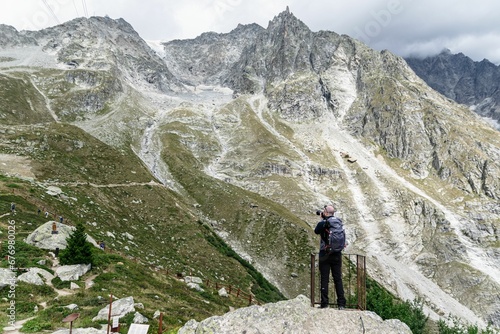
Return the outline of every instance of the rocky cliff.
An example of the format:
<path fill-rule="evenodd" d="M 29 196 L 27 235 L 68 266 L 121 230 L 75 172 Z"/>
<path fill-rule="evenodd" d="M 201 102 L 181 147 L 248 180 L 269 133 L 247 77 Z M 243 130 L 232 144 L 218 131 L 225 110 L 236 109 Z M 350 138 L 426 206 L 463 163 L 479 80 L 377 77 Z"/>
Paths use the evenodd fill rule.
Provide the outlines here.
<path fill-rule="evenodd" d="M 480 115 L 500 121 L 500 92 L 499 88 L 500 76 L 500 67 L 485 59 L 479 62 L 475 61 L 461 53 L 457 54 L 453 54 L 448 50 L 444 50 L 439 55 L 422 58 L 405 58 L 408 64 L 427 84 L 442 94 L 459 103 L 469 106 Z"/>

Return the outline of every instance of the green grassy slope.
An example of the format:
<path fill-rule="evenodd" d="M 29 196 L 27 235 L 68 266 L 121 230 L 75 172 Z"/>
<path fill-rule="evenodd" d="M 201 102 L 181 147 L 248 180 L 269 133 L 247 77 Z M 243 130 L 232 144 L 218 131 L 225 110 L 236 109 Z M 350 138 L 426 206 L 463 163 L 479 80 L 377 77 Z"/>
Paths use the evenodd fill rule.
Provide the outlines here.
<path fill-rule="evenodd" d="M 218 296 L 215 290 L 206 287 L 206 292 L 194 292 L 171 276 L 177 273 L 196 276 L 208 281 L 231 286 L 246 293 L 252 293 L 262 302 L 279 300 L 285 298 L 247 262 L 235 254 L 211 229 L 204 211 L 194 207 L 190 201 L 156 182 L 132 151 L 125 149 L 115 149 L 104 144 L 77 128 L 66 124 L 54 124 L 44 127 L 24 127 L 0 133 L 0 154 L 17 154 L 28 157 L 35 181 L 2 175 L 0 179 L 0 214 L 8 213 L 11 201 L 16 203 L 16 216 L 6 215 L 0 219 L 2 236 L 6 236 L 6 228 L 10 218 L 16 221 L 16 242 L 23 255 L 19 266 L 34 266 L 36 261 L 46 257 L 48 253 L 23 244 L 24 238 L 38 226 L 47 221 L 42 213 L 38 214 L 39 208 L 50 212 L 50 218 L 61 216 L 70 224 L 83 221 L 89 236 L 106 242 L 109 253 L 99 254 L 98 265 L 77 283 L 83 286 L 83 280 L 94 274 L 96 286 L 88 290 L 81 290 L 75 295 L 53 300 L 54 292 L 48 287 L 38 288 L 21 283 L 18 296 L 20 305 L 24 305 L 17 315 L 21 318 L 34 315 L 32 306 L 48 299 L 47 308 L 39 312 L 33 322 L 56 324 L 68 311 L 60 307 L 72 303 L 85 306 L 79 326 L 92 324 L 90 320 L 103 305 L 98 296 L 106 296 L 110 293 L 119 297 L 133 296 L 146 307 L 141 313 L 150 316 L 158 309 L 168 313 L 166 324 L 172 328 L 192 318 L 201 319 L 228 311 L 230 306 L 237 307 L 247 305 L 249 300 L 238 298 L 226 299 Z M 58 196 L 47 195 L 45 187 L 50 185 L 58 186 L 64 193 Z M 7 262 L 2 262 L 2 267 L 7 267 Z"/>

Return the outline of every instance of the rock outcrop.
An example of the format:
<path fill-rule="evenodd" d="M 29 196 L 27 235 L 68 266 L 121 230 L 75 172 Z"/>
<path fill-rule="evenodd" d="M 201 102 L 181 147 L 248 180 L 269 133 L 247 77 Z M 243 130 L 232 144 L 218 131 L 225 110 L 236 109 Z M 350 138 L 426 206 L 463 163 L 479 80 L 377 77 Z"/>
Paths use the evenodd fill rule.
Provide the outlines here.
<path fill-rule="evenodd" d="M 133 297 L 129 296 L 129 297 L 119 299 L 112 302 L 111 309 L 111 317 L 118 317 L 120 318 L 129 313 L 133 312 L 135 313 L 134 301 Z M 107 320 L 109 312 L 109 305 L 99 311 L 97 315 L 92 319 L 93 321 L 102 320 Z"/>
<path fill-rule="evenodd" d="M 61 266 L 56 268 L 55 273 L 62 281 L 70 281 L 77 280 L 91 269 L 91 265 L 89 264 L 77 264 L 75 265 L 67 265 Z"/>
<path fill-rule="evenodd" d="M 55 277 L 51 273 L 43 269 L 34 267 L 33 268 L 29 268 L 27 272 L 22 274 L 17 277 L 17 280 L 26 282 L 27 283 L 37 285 L 43 285 L 50 281 Z"/>
<path fill-rule="evenodd" d="M 365 311 L 324 309 L 310 307 L 310 301 L 307 297 L 300 295 L 294 299 L 286 301 L 258 306 L 252 306 L 235 310 L 224 315 L 211 317 L 199 322 L 191 320 L 178 330 L 178 334 L 213 333 L 223 334 L 244 333 L 250 334 L 301 333 L 317 334 L 330 333 L 356 333 L 379 334 L 411 334 L 411 331 L 407 325 L 398 320 L 383 320 L 374 313 Z"/>
<path fill-rule="evenodd" d="M 61 250 L 67 248 L 67 238 L 72 234 L 76 227 L 53 221 L 48 221 L 37 228 L 26 237 L 25 242 L 39 248 L 51 250 L 55 250 L 57 247 Z M 87 234 L 87 241 L 93 244 L 94 246 L 99 247 L 97 243 L 92 237 Z M 55 229 L 53 228 L 55 223 Z M 55 231 L 57 233 L 52 233 Z"/>

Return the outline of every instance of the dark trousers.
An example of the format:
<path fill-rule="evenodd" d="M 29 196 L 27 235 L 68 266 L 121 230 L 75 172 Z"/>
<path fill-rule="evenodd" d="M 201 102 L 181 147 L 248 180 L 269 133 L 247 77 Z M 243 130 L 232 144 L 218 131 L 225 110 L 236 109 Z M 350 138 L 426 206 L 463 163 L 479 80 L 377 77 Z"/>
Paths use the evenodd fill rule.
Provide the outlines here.
<path fill-rule="evenodd" d="M 342 253 L 331 253 L 328 257 L 320 258 L 319 264 L 319 268 L 321 279 L 321 307 L 325 307 L 329 305 L 329 298 L 328 294 L 329 288 L 328 289 L 330 271 L 331 271 L 334 283 L 336 293 L 337 297 L 337 307 L 345 307 L 346 303 L 346 300 L 344 296 L 344 292 L 342 278 Z"/>

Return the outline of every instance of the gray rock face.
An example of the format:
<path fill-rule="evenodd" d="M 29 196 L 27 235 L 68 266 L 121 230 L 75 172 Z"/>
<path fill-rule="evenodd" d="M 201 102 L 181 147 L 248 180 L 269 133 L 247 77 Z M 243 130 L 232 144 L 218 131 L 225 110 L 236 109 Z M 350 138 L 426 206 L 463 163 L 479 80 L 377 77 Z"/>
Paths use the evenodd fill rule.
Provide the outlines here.
<path fill-rule="evenodd" d="M 240 57 L 245 47 L 252 43 L 263 28 L 256 24 L 240 25 L 228 34 L 219 34 L 212 32 L 204 33 L 198 37 L 191 40 L 174 40 L 164 44 L 165 56 L 164 58 L 165 62 L 174 75 L 182 81 L 190 85 L 194 85 L 205 84 L 209 85 L 220 84 L 223 79 L 229 75 L 230 69 L 233 65 Z"/>
<path fill-rule="evenodd" d="M 27 36 L 23 33 L 17 31 L 14 27 L 2 24 L 0 24 L 0 47 L 10 47 L 22 45 L 24 46 L 29 45 L 37 45 L 36 41 L 33 37 Z"/>
<path fill-rule="evenodd" d="M 67 64 L 74 64 L 78 68 L 96 68 L 104 70 L 122 71 L 143 82 L 151 85 L 162 91 L 169 91 L 179 88 L 177 81 L 170 72 L 166 66 L 156 54 L 137 33 L 129 23 L 122 19 L 113 20 L 107 17 L 92 17 L 88 19 L 79 18 L 54 27 L 48 28 L 32 34 L 47 52 L 57 52 L 59 62 Z M 108 45 L 103 49 L 101 45 Z"/>
<path fill-rule="evenodd" d="M 203 333 L 215 333 L 222 334 L 245 333 L 249 334 L 300 333 L 318 334 L 329 333 L 338 333 L 405 334 L 410 334 L 411 332 L 407 325 L 398 320 L 388 320 L 384 321 L 377 315 L 371 312 L 354 311 L 346 310 L 340 311 L 332 309 L 322 309 L 310 307 L 310 300 L 304 296 L 299 296 L 294 299 L 260 306 L 252 306 L 233 311 L 221 316 L 211 317 L 200 322 L 191 320 L 178 330 L 178 334 Z"/>
<path fill-rule="evenodd" d="M 407 63 L 415 72 L 419 76 L 430 86 L 444 95 L 462 104 L 469 106 L 474 106 L 474 110 L 479 114 L 500 121 L 500 67 L 485 59 L 479 62 L 474 61 L 468 57 L 461 53 L 457 54 L 452 54 L 449 50 L 445 50 L 437 55 L 424 58 L 406 58 Z"/>

